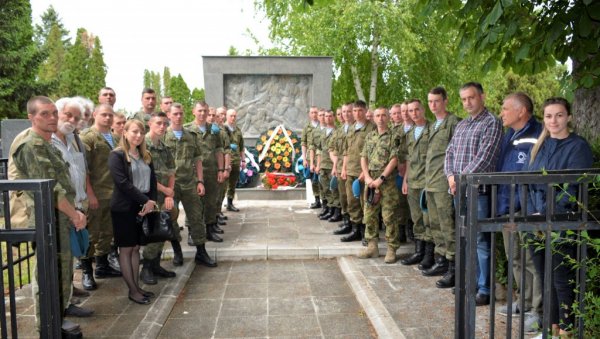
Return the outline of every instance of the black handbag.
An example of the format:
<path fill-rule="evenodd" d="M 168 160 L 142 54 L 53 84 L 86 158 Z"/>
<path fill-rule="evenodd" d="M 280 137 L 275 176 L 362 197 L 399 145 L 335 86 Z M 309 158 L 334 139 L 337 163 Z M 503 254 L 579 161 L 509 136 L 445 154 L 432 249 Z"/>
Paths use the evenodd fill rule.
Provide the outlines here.
<path fill-rule="evenodd" d="M 147 243 L 168 241 L 176 239 L 170 212 L 168 211 L 157 211 L 155 212 L 151 212 L 143 216 L 137 216 L 137 221 L 141 224 L 145 239 Z"/>

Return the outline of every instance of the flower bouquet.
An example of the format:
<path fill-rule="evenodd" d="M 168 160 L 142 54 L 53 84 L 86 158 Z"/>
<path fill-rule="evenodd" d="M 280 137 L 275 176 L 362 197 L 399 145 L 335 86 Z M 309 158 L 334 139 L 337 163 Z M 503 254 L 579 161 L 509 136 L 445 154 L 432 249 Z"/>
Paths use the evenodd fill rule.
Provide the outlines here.
<path fill-rule="evenodd" d="M 263 174 L 262 179 L 263 187 L 267 189 L 271 189 L 273 190 L 282 188 L 287 187 L 292 188 L 296 186 L 296 178 L 294 174 L 290 173 L 267 172 Z"/>
<path fill-rule="evenodd" d="M 280 125 L 275 128 L 269 130 L 261 135 L 257 141 L 256 148 L 259 154 L 258 159 L 263 171 L 268 172 L 292 172 L 296 159 L 301 156 L 300 144 L 300 140 L 296 134 L 290 130 L 285 129 L 284 125 Z"/>

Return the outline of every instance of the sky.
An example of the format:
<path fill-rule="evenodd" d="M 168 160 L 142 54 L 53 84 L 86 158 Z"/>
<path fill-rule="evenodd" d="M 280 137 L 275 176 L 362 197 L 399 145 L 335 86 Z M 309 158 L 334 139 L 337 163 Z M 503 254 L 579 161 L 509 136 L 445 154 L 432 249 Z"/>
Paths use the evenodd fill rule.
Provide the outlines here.
<path fill-rule="evenodd" d="M 90 0 L 31 0 L 33 24 L 40 23 L 40 17 L 51 4 L 58 13 L 65 27 L 71 34 L 71 42 L 75 40 L 74 36 L 78 28 L 82 27 L 100 38 L 107 67 L 106 85 L 115 89 L 117 96 L 116 109 L 124 108 L 129 111 L 138 111 L 141 106 L 140 102 L 144 69 L 162 73 L 164 66 L 170 67 L 172 77 L 181 73 L 191 91 L 194 87 L 203 88 L 202 56 L 227 55 L 230 46 L 234 46 L 240 53 L 248 49 L 255 51 L 259 48 L 247 32 L 248 29 L 265 46 L 270 46 L 268 41 L 268 26 L 263 14 L 255 14 L 254 0 L 171 0 L 167 1 L 111 0 L 94 1 Z"/>

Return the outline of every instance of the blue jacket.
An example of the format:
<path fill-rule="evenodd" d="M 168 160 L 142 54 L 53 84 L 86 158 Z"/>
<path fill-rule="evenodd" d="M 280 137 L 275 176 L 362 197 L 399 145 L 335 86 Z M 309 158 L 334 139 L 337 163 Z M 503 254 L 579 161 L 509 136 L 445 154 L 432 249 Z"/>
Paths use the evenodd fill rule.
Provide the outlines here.
<path fill-rule="evenodd" d="M 500 154 L 496 168 L 497 172 L 510 172 L 521 171 L 524 165 L 529 164 L 529 154 L 531 149 L 536 142 L 542 130 L 542 124 L 532 116 L 525 126 L 517 132 L 511 128 L 505 133 L 501 143 Z M 497 193 L 497 215 L 505 215 L 509 213 L 510 193 L 510 185 L 499 185 Z M 515 211 L 520 211 L 520 204 L 518 198 L 518 187 L 515 192 Z"/>
<path fill-rule="evenodd" d="M 523 170 L 530 171 L 547 170 L 578 169 L 591 168 L 593 163 L 593 155 L 590 147 L 586 140 L 572 132 L 566 139 L 556 139 L 547 137 L 532 164 L 524 167 Z M 546 192 L 547 186 L 541 184 L 537 185 L 533 184 L 530 188 L 528 196 L 528 214 L 539 213 L 543 215 L 546 213 Z M 576 209 L 576 203 L 569 202 L 568 196 L 564 195 L 561 200 L 556 203 L 555 212 L 562 213 Z M 577 196 L 577 185 L 572 182 L 568 189 L 569 194 Z M 561 193 L 558 189 L 557 195 Z"/>

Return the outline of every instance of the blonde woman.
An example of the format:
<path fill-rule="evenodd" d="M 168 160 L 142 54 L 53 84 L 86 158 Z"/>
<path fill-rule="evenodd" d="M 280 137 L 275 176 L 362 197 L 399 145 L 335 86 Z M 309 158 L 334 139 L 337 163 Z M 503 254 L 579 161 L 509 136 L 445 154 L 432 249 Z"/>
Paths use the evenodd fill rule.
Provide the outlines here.
<path fill-rule="evenodd" d="M 530 163 L 523 169 L 530 171 L 547 170 L 580 169 L 592 167 L 593 155 L 590 147 L 586 140 L 571 131 L 569 125 L 572 118 L 569 103 L 566 99 L 555 97 L 546 100 L 543 105 L 543 114 L 544 128 L 538 140 L 531 150 Z M 565 260 L 566 256 L 576 258 L 576 247 L 562 231 L 559 238 L 554 244 L 552 258 L 552 274 L 550 319 L 552 324 L 553 335 L 567 335 L 574 327 L 574 316 L 572 312 L 572 307 L 575 296 L 574 290 L 575 272 Z M 547 185 L 530 185 L 528 200 L 528 215 L 536 214 L 545 215 L 547 206 L 546 195 Z M 544 271 L 544 251 L 534 244 L 530 248 L 535 268 L 543 285 Z M 574 210 L 578 207 L 565 196 L 555 203 L 555 213 L 563 213 Z M 569 194 L 577 196 L 576 185 L 570 185 Z M 533 242 L 539 244 L 540 240 L 532 234 Z"/>
<path fill-rule="evenodd" d="M 144 245 L 143 233 L 141 227 L 136 222 L 136 217 L 144 215 L 155 210 L 157 197 L 157 184 L 156 177 L 150 154 L 146 149 L 145 136 L 145 131 L 143 123 L 137 120 L 129 120 L 124 127 L 124 132 L 119 147 L 112 151 L 109 157 L 109 167 L 114 183 L 114 188 L 111 203 L 111 212 L 114 234 L 114 242 L 119 248 L 120 255 L 119 260 L 123 278 L 129 290 L 128 296 L 130 300 L 139 304 L 149 304 L 153 293 L 141 289 L 138 284 L 139 266 L 140 257 L 139 252 L 140 245 Z"/>

